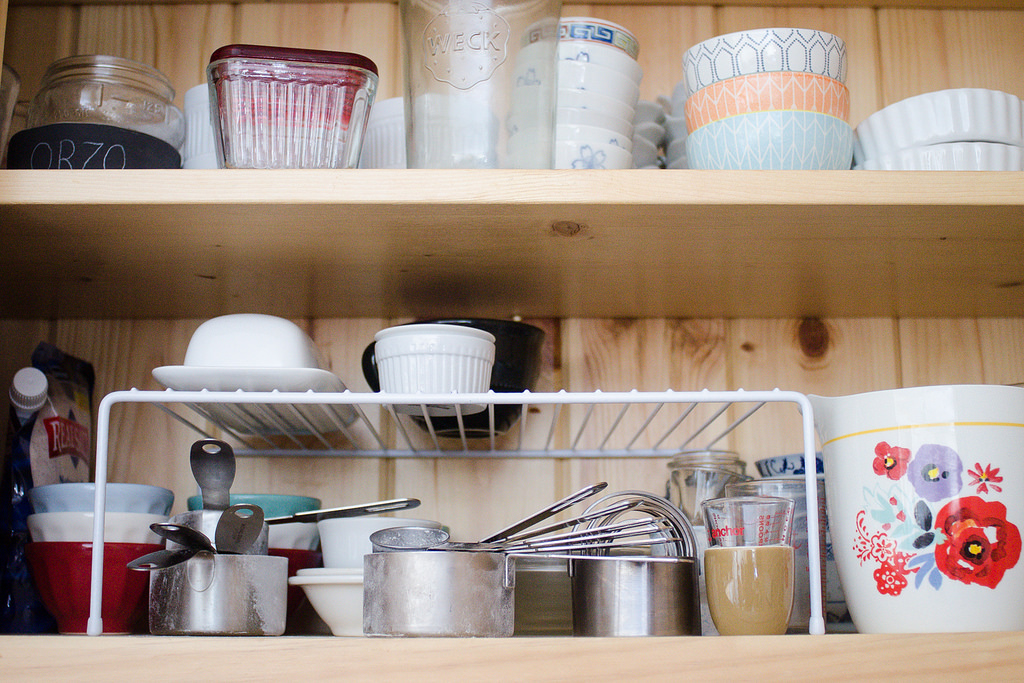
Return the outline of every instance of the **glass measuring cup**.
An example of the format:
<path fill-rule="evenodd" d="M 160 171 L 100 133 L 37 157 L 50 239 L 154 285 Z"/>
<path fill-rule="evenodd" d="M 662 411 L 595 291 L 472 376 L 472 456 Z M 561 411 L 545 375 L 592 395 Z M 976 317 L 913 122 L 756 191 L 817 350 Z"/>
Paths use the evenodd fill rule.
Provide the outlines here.
<path fill-rule="evenodd" d="M 792 610 L 794 591 L 794 552 L 791 545 L 793 516 L 795 505 L 792 499 L 764 496 L 742 496 L 711 499 L 701 503 L 709 544 L 704 554 L 704 574 L 709 610 L 716 627 L 721 635 L 769 635 L 785 633 Z"/>

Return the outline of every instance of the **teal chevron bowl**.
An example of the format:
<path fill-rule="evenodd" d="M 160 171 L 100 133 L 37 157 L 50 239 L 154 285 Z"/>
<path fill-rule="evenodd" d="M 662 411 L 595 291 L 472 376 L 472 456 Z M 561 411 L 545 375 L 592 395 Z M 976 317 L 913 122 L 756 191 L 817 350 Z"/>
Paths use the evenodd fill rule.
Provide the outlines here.
<path fill-rule="evenodd" d="M 804 111 L 766 111 L 738 115 L 712 122 L 691 133 L 685 141 L 690 169 L 721 170 L 847 170 L 851 168 L 853 152 L 853 129 L 846 121 L 830 115 Z"/>

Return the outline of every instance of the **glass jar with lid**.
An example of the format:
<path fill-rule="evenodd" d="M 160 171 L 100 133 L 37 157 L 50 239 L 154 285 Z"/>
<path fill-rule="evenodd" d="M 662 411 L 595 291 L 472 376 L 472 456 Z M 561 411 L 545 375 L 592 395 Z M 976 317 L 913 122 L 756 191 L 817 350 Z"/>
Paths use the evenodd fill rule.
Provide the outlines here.
<path fill-rule="evenodd" d="M 693 450 L 680 452 L 668 463 L 670 475 L 666 485 L 666 497 L 684 512 L 693 524 L 702 525 L 700 504 L 703 500 L 723 496 L 726 484 L 749 479 L 745 472 L 746 464 L 736 452 L 720 450 Z"/>
<path fill-rule="evenodd" d="M 78 55 L 58 60 L 50 64 L 43 76 L 40 89 L 30 104 L 20 153 L 29 155 L 27 168 L 113 168 L 180 167 L 180 157 L 185 135 L 184 113 L 174 103 L 175 91 L 167 77 L 154 67 L 128 59 L 106 55 Z"/>

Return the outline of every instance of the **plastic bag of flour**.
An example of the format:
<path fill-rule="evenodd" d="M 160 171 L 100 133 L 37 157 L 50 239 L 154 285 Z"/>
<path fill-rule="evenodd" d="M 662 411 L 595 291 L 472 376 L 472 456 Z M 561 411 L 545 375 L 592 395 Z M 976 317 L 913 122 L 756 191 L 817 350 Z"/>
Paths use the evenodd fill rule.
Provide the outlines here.
<path fill-rule="evenodd" d="M 94 371 L 92 365 L 44 342 L 39 344 L 32 355 L 32 365 L 44 374 L 46 379 L 46 398 L 35 412 L 10 408 L 0 490 L 0 633 L 30 633 L 55 632 L 56 624 L 41 602 L 33 584 L 24 546 L 29 540 L 26 519 L 32 512 L 27 493 L 32 487 L 57 483 L 90 481 L 92 402 Z"/>

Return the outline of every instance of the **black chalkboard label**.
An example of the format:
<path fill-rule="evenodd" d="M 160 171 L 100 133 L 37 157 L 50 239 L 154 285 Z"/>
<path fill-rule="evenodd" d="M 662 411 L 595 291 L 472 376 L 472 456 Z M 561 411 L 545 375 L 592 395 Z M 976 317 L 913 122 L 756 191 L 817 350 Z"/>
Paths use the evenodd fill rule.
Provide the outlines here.
<path fill-rule="evenodd" d="M 23 130 L 10 138 L 8 150 L 8 169 L 132 169 L 181 168 L 181 157 L 178 151 L 167 142 L 150 135 L 110 125 L 85 123 L 58 123 Z"/>

